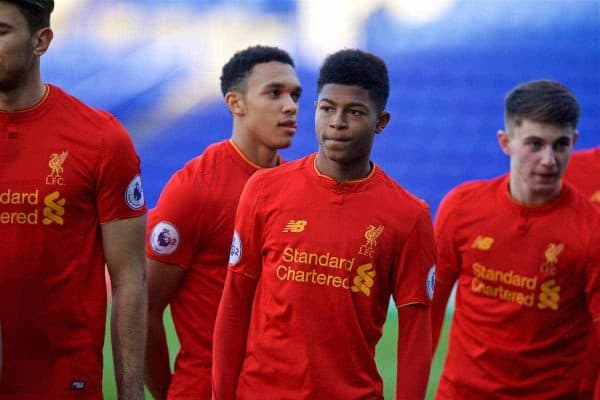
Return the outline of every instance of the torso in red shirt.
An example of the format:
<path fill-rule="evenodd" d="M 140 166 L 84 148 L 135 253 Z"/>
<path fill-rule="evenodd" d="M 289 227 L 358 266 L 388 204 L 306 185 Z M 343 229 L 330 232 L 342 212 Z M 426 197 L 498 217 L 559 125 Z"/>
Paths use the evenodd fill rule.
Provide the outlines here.
<path fill-rule="evenodd" d="M 46 96 L 35 108 L 15 113 L 0 112 L 0 223 L 4 240 L 0 241 L 0 318 L 2 322 L 3 358 L 0 388 L 0 399 L 101 399 L 102 349 L 105 329 L 106 293 L 104 274 L 104 258 L 99 224 L 121 218 L 135 217 L 145 213 L 138 158 L 128 135 L 112 116 L 92 109 L 52 85 Z"/>
<path fill-rule="evenodd" d="M 514 202 L 508 194 L 508 176 L 493 180 L 467 183 L 453 190 L 442 202 L 436 221 L 436 237 L 438 245 L 438 280 L 451 282 L 458 273 L 458 287 L 448 353 L 436 399 L 577 399 L 584 355 L 592 319 L 600 316 L 600 237 L 598 217 L 587 200 L 568 185 L 564 185 L 560 194 L 553 202 L 539 207 L 525 207 Z"/>
<path fill-rule="evenodd" d="M 173 319 L 181 346 L 168 394 L 170 399 L 191 398 L 206 399 L 211 397 L 212 336 L 216 314 L 223 288 L 235 218 L 235 213 L 241 192 L 247 179 L 260 168 L 247 160 L 231 141 L 224 141 L 208 147 L 204 153 L 191 161 L 173 176 L 164 189 L 156 207 L 150 212 L 148 225 L 147 256 L 163 263 L 183 266 L 185 270 L 184 279 L 170 305 Z"/>
<path fill-rule="evenodd" d="M 314 165 L 315 156 L 312 155 L 270 171 L 261 171 L 250 179 L 240 199 L 230 260 L 230 270 L 259 278 L 247 341 L 247 350 L 237 388 L 237 399 L 382 399 L 382 384 L 374 359 L 375 347 L 381 336 L 391 294 L 399 306 L 414 303 L 429 304 L 427 278 L 436 257 L 427 206 L 404 190 L 376 166 L 367 178 L 340 184 L 318 173 Z"/>

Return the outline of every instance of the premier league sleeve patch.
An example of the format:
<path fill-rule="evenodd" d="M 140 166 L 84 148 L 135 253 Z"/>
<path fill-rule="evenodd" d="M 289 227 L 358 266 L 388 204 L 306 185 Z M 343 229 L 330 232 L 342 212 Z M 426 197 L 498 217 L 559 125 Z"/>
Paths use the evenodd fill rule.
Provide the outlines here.
<path fill-rule="evenodd" d="M 150 246 L 155 253 L 159 255 L 170 255 L 176 250 L 180 242 L 179 233 L 174 225 L 165 221 L 161 221 L 154 226 L 149 239 L 150 243 Z"/>
<path fill-rule="evenodd" d="M 234 266 L 240 261 L 242 253 L 242 244 L 239 236 L 237 232 L 238 231 L 234 231 L 230 252 L 229 262 L 229 266 Z"/>
<path fill-rule="evenodd" d="M 125 194 L 125 198 L 128 205 L 131 209 L 136 210 L 140 209 L 144 206 L 145 202 L 143 189 L 141 177 L 138 173 L 132 180 L 129 184 L 126 190 Z"/>
<path fill-rule="evenodd" d="M 430 269 L 427 276 L 426 283 L 426 289 L 427 295 L 430 300 L 432 300 L 434 294 L 435 280 L 435 265 L 433 265 Z"/>

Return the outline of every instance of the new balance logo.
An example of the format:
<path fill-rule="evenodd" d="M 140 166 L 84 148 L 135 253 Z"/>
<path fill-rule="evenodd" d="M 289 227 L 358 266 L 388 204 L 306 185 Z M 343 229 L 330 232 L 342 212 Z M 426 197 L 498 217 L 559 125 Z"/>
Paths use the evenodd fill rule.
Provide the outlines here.
<path fill-rule="evenodd" d="M 304 231 L 305 228 L 308 222 L 305 220 L 290 220 L 285 227 L 284 226 L 283 232 L 287 232 L 298 233 Z"/>
<path fill-rule="evenodd" d="M 492 246 L 494 239 L 490 237 L 484 236 L 479 235 L 473 242 L 472 244 L 472 248 L 485 251 L 489 250 Z"/>
<path fill-rule="evenodd" d="M 49 225 L 55 223 L 60 225 L 64 225 L 63 215 L 65 214 L 65 210 L 64 206 L 66 201 L 64 198 L 59 199 L 60 195 L 59 191 L 55 191 L 44 198 L 44 206 L 43 213 L 44 217 L 43 222 L 44 225 Z"/>

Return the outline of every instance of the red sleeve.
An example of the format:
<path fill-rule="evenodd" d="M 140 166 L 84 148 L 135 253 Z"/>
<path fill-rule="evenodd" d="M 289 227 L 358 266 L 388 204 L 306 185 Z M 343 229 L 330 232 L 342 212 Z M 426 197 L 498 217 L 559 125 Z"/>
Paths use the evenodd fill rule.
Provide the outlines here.
<path fill-rule="evenodd" d="M 163 189 L 156 207 L 150 211 L 148 221 L 146 247 L 146 254 L 148 258 L 168 264 L 186 267 L 191 265 L 198 248 L 198 243 L 202 235 L 202 229 L 204 225 L 200 217 L 204 206 L 204 202 L 195 188 L 203 187 L 185 168 L 175 173 Z"/>
<path fill-rule="evenodd" d="M 99 162 L 97 170 L 96 195 L 96 205 L 100 222 L 105 223 L 115 219 L 136 217 L 145 214 L 146 208 L 141 178 L 140 161 L 130 137 L 122 126 L 114 117 L 110 116 L 105 127 L 106 132 L 102 132 L 103 138 L 102 144 L 99 150 Z"/>
<path fill-rule="evenodd" d="M 258 211 L 259 189 L 254 178 L 256 173 L 246 184 L 242 192 L 236 215 L 235 229 L 230 252 L 229 266 L 224 289 L 217 315 L 213 341 L 213 400 L 234 400 L 239 375 L 244 357 L 254 295 L 261 269 L 261 253 L 264 222 Z"/>
<path fill-rule="evenodd" d="M 455 230 L 451 218 L 455 210 L 455 206 L 452 191 L 441 203 L 437 214 L 434 227 L 437 250 L 437 259 L 434 295 L 431 308 L 431 323 L 434 352 L 437 347 L 445 315 L 448 300 L 455 282 L 458 278 L 460 270 L 459 258 L 454 241 Z"/>
<path fill-rule="evenodd" d="M 395 269 L 395 273 L 393 278 L 394 286 L 393 294 L 395 303 L 399 307 L 414 303 L 429 304 L 433 293 L 433 281 L 435 273 L 435 266 L 436 253 L 431 220 L 428 208 L 424 207 L 418 216 L 414 226 L 404 241 L 399 259 L 399 265 Z"/>
<path fill-rule="evenodd" d="M 229 269 L 237 273 L 240 273 L 251 277 L 258 278 L 262 270 L 261 260 L 264 237 L 265 221 L 260 209 L 260 203 L 261 195 L 260 186 L 256 178 L 261 173 L 257 173 L 250 177 L 243 190 L 240 199 L 236 215 L 234 235 L 230 252 Z"/>
<path fill-rule="evenodd" d="M 223 293 L 217 314 L 214 331 L 213 344 L 213 364 L 212 368 L 213 400 L 235 400 L 237 383 L 246 350 L 246 341 L 250 320 L 252 304 L 256 287 L 258 281 L 243 275 L 228 270 Z"/>
<path fill-rule="evenodd" d="M 432 356 L 432 350 L 429 307 L 419 304 L 402 307 L 398 309 L 398 315 L 399 325 L 397 349 L 397 377 L 396 400 L 402 400 L 425 399 Z"/>

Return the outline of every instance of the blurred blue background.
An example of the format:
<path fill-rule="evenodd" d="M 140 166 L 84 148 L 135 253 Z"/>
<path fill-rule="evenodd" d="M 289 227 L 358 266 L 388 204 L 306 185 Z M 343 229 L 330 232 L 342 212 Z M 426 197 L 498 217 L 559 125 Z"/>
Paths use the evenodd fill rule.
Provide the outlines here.
<path fill-rule="evenodd" d="M 220 68 L 234 52 L 254 44 L 276 45 L 288 50 L 295 60 L 303 89 L 298 131 L 293 146 L 282 153 L 290 161 L 317 150 L 313 126 L 313 103 L 315 99 L 318 64 L 329 53 L 345 47 L 357 47 L 376 53 L 388 63 L 391 80 L 391 95 L 387 106 L 393 118 L 383 133 L 377 137 L 372 158 L 407 189 L 428 201 L 434 213 L 443 195 L 455 185 L 466 180 L 492 177 L 508 171 L 508 161 L 498 148 L 495 132 L 503 127 L 503 99 L 508 90 L 523 81 L 545 77 L 561 81 L 574 91 L 582 106 L 578 149 L 599 145 L 600 124 L 600 0 L 356 0 L 245 0 L 58 0 L 53 18 L 56 39 L 42 63 L 45 81 L 55 83 L 92 105 L 112 112 L 126 125 L 141 155 L 145 189 L 149 205 L 153 206 L 170 175 L 211 143 L 230 137 L 231 121 L 219 91 Z"/>

